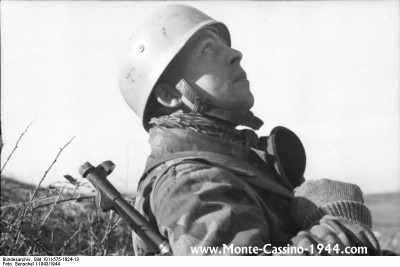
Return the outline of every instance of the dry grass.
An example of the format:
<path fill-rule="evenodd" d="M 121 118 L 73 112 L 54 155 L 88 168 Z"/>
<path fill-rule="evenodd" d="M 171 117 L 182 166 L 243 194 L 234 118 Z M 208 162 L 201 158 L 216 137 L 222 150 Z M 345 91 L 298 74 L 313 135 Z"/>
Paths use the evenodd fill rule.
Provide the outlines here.
<path fill-rule="evenodd" d="M 113 212 L 104 213 L 100 211 L 93 197 L 78 195 L 74 189 L 62 187 L 39 188 L 35 199 L 30 200 L 34 190 L 33 186 L 22 185 L 3 177 L 1 197 L 2 201 L 0 251 L 1 255 L 133 255 L 131 240 L 131 231 L 128 225 L 121 220 L 118 215 Z M 20 205 L 10 205 L 10 203 L 20 203 Z"/>
<path fill-rule="evenodd" d="M 2 176 L 1 181 L 1 222 L 0 255 L 12 255 L 112 255 L 133 255 L 131 236 L 131 231 L 128 225 L 121 220 L 118 215 L 112 212 L 104 213 L 98 211 L 98 207 L 93 196 L 95 192 L 93 189 L 90 196 L 82 196 L 77 193 L 80 188 L 90 186 L 70 176 L 65 176 L 68 182 L 60 183 L 44 189 L 41 185 L 63 151 L 74 140 L 74 136 L 60 149 L 37 185 L 30 185 L 22 184 Z M 2 167 L 0 172 L 1 174 L 16 151 L 19 144 L 33 122 L 31 122 L 22 133 L 16 142 L 15 146 Z"/>

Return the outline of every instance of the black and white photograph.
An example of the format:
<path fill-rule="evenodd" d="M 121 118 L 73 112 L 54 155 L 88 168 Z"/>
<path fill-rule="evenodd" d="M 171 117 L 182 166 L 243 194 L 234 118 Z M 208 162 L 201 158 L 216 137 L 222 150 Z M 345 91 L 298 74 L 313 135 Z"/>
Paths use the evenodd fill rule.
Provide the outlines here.
<path fill-rule="evenodd" d="M 1 228 L 0 251 L 4 266 L 52 266 L 96 264 L 113 257 L 85 257 L 96 256 L 289 256 L 400 256 L 400 67 L 399 0 L 376 1 L 8 1 L 1 2 Z M 137 258 L 117 257 L 124 264 L 135 263 Z"/>

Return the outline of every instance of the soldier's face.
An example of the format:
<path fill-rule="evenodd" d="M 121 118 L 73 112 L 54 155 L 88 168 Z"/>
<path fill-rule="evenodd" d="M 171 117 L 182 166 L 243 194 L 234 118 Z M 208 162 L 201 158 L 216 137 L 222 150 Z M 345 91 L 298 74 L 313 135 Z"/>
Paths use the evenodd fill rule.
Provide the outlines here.
<path fill-rule="evenodd" d="M 239 112 L 247 112 L 254 105 L 254 98 L 250 90 L 250 85 L 246 73 L 240 65 L 242 55 L 240 52 L 229 47 L 224 39 L 219 36 L 216 32 L 210 29 L 205 29 L 188 42 L 176 59 L 176 67 L 180 75 L 201 94 L 209 99 L 214 104 L 222 108 Z"/>

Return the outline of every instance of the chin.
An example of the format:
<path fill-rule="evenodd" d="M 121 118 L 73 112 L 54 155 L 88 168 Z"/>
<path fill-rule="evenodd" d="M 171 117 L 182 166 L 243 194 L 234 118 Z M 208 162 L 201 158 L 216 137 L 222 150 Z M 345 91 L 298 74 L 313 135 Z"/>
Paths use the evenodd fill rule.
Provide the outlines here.
<path fill-rule="evenodd" d="M 246 113 L 250 112 L 250 111 L 253 106 L 253 104 L 250 105 L 250 104 L 246 105 L 243 105 L 234 109 L 231 109 L 234 111 L 242 114 L 246 114 Z"/>
<path fill-rule="evenodd" d="M 236 103 L 235 107 L 234 107 L 231 109 L 241 113 L 245 113 L 249 111 L 253 107 L 254 103 L 254 98 L 252 94 L 250 92 L 250 95 L 245 95 L 241 97 L 241 101 Z"/>
<path fill-rule="evenodd" d="M 254 106 L 254 97 L 252 93 L 250 91 L 250 96 L 248 97 L 247 106 L 249 110 Z"/>

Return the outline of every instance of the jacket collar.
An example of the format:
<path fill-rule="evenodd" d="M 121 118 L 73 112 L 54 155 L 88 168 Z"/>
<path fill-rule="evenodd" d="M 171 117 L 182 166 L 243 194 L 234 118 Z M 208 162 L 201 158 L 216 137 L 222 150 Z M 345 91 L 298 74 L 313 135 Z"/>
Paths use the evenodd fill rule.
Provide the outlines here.
<path fill-rule="evenodd" d="M 203 133 L 199 133 L 189 129 L 175 128 L 152 127 L 149 132 L 149 142 L 151 145 L 153 150 L 163 151 L 171 153 L 177 152 L 192 151 L 194 152 L 199 151 L 205 151 L 223 154 L 235 157 L 240 159 L 247 160 L 249 155 L 249 148 L 243 145 L 223 140 L 220 138 L 211 136 Z"/>

